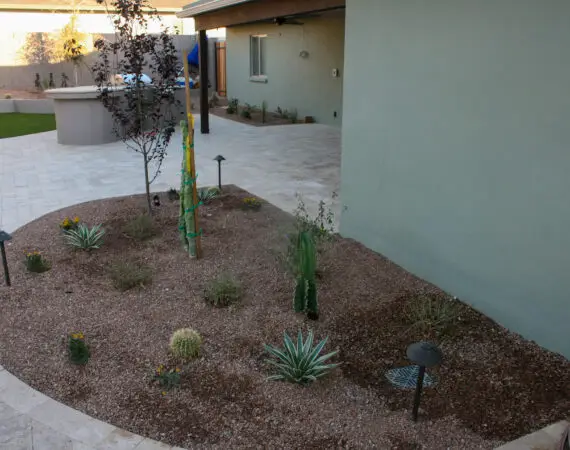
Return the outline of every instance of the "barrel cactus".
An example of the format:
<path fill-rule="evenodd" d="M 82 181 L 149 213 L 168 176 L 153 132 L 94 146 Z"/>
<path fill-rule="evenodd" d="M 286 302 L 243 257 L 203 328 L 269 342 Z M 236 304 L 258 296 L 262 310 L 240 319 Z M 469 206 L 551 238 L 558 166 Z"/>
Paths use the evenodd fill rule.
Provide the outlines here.
<path fill-rule="evenodd" d="M 190 328 L 184 328 L 175 331 L 170 340 L 170 348 L 173 355 L 186 360 L 195 358 L 199 355 L 202 342 L 202 337 L 198 332 Z"/>

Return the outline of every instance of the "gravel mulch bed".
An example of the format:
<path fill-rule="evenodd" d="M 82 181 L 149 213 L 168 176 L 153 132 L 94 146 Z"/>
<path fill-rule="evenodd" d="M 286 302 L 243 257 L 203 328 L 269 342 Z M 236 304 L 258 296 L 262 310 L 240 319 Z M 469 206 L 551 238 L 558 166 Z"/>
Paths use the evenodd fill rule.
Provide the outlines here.
<path fill-rule="evenodd" d="M 169 202 L 164 194 L 154 218 L 158 236 L 141 242 L 124 235 L 125 224 L 144 211 L 144 197 L 137 196 L 89 202 L 49 214 L 17 230 L 8 249 L 13 288 L 0 287 L 0 364 L 33 387 L 62 402 L 116 426 L 171 444 L 195 448 L 276 448 L 487 449 L 566 417 L 570 404 L 570 364 L 566 360 L 516 336 L 459 302 L 459 318 L 443 334 L 411 326 L 406 310 L 418 295 L 444 296 L 440 291 L 354 241 L 337 238 L 324 249 L 319 258 L 320 321 L 311 322 L 292 311 L 293 281 L 281 262 L 285 235 L 292 222 L 291 216 L 265 202 L 259 211 L 245 211 L 238 206 L 247 193 L 229 186 L 225 195 L 200 208 L 204 259 L 191 261 L 181 248 L 178 235 L 178 202 Z M 263 343 L 282 344 L 282 333 L 312 328 L 318 338 L 330 337 L 325 350 L 340 349 L 338 360 L 344 363 L 329 376 L 307 387 L 265 381 L 271 371 L 264 362 Z M 409 419 L 413 392 L 396 390 L 382 376 L 388 368 L 409 364 L 404 355 L 408 343 L 428 337 L 440 344 L 446 357 L 441 367 L 430 371 L 440 382 L 425 391 L 417 425 Z M 183 367 L 180 388 L 163 393 L 149 378 L 158 364 L 177 364 L 168 354 L 168 341 L 174 329 L 192 326 L 205 337 L 201 357 Z M 91 253 L 75 252 L 65 246 L 57 224 L 66 216 L 77 216 L 89 224 L 103 223 L 107 232 L 104 247 Z M 204 302 L 203 291 L 214 276 L 229 272 L 241 281 L 245 293 L 238 305 L 216 309 Z M 113 287 L 109 274 L 110 266 L 124 260 L 146 264 L 153 273 L 151 285 L 120 292 Z M 93 356 L 83 369 L 70 364 L 66 352 L 66 336 L 76 330 L 84 332 Z M 40 250 L 53 266 L 43 274 L 28 274 L 22 264 L 24 251 Z"/>

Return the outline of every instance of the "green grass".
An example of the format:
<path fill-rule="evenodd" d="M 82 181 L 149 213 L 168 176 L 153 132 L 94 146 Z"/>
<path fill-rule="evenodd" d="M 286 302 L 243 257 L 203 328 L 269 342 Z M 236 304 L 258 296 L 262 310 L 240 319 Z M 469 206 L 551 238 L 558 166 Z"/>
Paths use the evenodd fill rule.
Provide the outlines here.
<path fill-rule="evenodd" d="M 48 131 L 54 130 L 56 129 L 55 114 L 35 114 L 13 113 L 2 113 L 0 116 L 0 139 L 3 138 L 13 137 Z"/>

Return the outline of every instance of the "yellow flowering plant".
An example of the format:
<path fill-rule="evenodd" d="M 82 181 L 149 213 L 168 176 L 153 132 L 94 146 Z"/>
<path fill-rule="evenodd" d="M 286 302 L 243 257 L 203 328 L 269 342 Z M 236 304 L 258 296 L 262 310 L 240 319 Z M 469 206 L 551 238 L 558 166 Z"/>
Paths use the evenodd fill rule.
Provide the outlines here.
<path fill-rule="evenodd" d="M 258 198 L 254 197 L 247 197 L 242 200 L 243 207 L 246 209 L 250 209 L 257 210 L 261 208 L 262 204 L 260 200 Z"/>
<path fill-rule="evenodd" d="M 25 259 L 24 263 L 26 267 L 29 272 L 37 273 L 41 273 L 46 271 L 50 269 L 51 267 L 47 261 L 39 251 L 32 251 L 30 252 L 25 252 Z"/>
<path fill-rule="evenodd" d="M 62 230 L 67 231 L 74 229 L 76 229 L 80 222 L 80 217 L 76 216 L 72 218 L 66 217 L 61 221 L 59 225 Z"/>
<path fill-rule="evenodd" d="M 153 380 L 160 386 L 164 389 L 169 390 L 175 387 L 178 387 L 180 383 L 181 369 L 178 367 L 173 367 L 169 368 L 162 364 L 160 364 L 155 370 L 153 376 Z M 162 395 L 165 395 L 165 391 L 162 391 Z"/>
<path fill-rule="evenodd" d="M 86 365 L 90 357 L 90 351 L 85 341 L 85 337 L 83 332 L 79 331 L 70 334 L 68 340 L 68 348 L 70 360 L 73 364 L 80 365 Z"/>

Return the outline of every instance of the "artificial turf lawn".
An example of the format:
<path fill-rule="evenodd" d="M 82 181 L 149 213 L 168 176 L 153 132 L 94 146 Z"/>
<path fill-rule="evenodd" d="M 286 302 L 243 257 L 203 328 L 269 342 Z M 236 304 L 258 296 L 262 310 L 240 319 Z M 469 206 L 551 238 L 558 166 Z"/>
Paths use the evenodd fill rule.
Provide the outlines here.
<path fill-rule="evenodd" d="M 0 139 L 54 130 L 56 129 L 55 114 L 35 114 L 13 113 L 2 113 L 0 116 Z"/>

